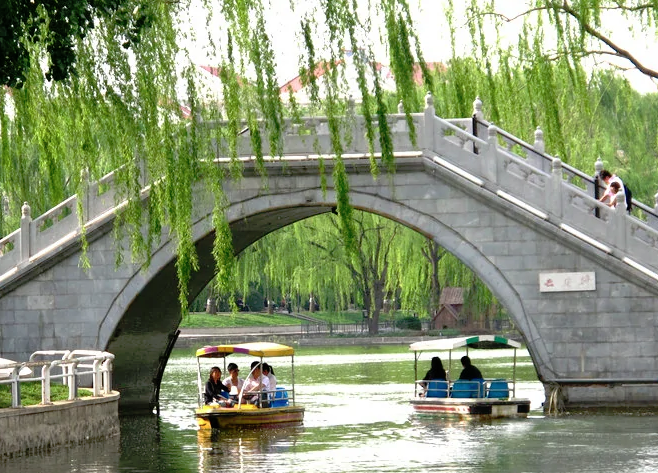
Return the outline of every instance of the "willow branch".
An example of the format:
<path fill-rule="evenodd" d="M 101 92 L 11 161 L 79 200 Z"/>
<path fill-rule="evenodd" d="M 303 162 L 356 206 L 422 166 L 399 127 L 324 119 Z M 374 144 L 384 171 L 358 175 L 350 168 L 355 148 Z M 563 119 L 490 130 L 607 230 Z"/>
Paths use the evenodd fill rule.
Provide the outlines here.
<path fill-rule="evenodd" d="M 547 2 L 545 6 L 532 8 L 525 11 L 513 17 L 508 17 L 497 12 L 487 12 L 484 14 L 500 18 L 506 22 L 510 22 L 535 12 L 546 11 L 550 9 L 561 11 L 575 19 L 582 28 L 587 34 L 608 46 L 613 52 L 607 54 L 616 56 L 628 61 L 638 70 L 651 78 L 658 79 L 658 71 L 645 66 L 642 62 L 629 51 L 623 48 L 618 44 L 585 21 L 579 13 L 569 4 L 567 0 L 565 0 L 561 3 L 555 2 Z M 637 13 L 654 7 L 648 3 L 631 7 L 627 7 L 619 5 L 615 7 L 601 7 L 605 10 L 619 10 Z"/>
<path fill-rule="evenodd" d="M 575 19 L 587 33 L 607 45 L 620 56 L 630 62 L 641 72 L 646 75 L 654 78 L 658 78 L 658 72 L 645 66 L 633 55 L 628 51 L 617 44 L 587 23 L 582 18 L 577 11 L 575 11 L 566 0 L 561 5 L 553 4 L 556 8 L 560 9 Z"/>

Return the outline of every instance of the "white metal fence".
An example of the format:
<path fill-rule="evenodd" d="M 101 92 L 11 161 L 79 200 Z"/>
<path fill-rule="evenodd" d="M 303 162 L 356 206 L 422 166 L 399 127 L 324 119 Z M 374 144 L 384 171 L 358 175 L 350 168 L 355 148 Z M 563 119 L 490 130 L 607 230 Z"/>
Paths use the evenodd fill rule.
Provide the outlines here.
<path fill-rule="evenodd" d="M 68 401 L 78 398 L 78 386 L 83 385 L 91 386 L 94 396 L 100 396 L 110 394 L 112 389 L 112 363 L 115 355 L 107 352 L 94 350 L 49 350 L 47 351 L 35 351 L 27 362 L 0 362 L 0 385 L 8 383 L 11 387 L 11 408 L 21 407 L 21 384 L 29 382 L 41 382 L 41 404 L 46 405 L 51 404 L 51 384 L 56 381 L 68 387 Z"/>

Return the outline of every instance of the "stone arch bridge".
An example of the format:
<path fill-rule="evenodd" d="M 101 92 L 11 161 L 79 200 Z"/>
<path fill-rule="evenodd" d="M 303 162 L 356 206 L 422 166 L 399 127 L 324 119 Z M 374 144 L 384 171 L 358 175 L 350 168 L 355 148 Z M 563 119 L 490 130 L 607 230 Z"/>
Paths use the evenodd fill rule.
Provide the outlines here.
<path fill-rule="evenodd" d="M 475 271 L 504 305 L 524 337 L 541 381 L 548 387 L 560 386 L 567 406 L 658 404 L 658 238 L 656 210 L 637 202 L 634 217 L 596 202 L 594 179 L 546 154 L 539 128 L 531 145 L 484 121 L 478 99 L 471 119 L 442 119 L 436 115 L 429 95 L 424 113 L 412 114 L 418 140 L 410 141 L 404 113 L 388 116 L 395 142 L 396 172 L 375 180 L 371 175 L 362 117 L 352 117 L 352 147 L 343 155 L 349 176 L 351 204 L 356 208 L 385 216 L 431 237 Z M 115 269 L 115 243 L 111 233 L 116 209 L 112 173 L 91 184 L 83 208 L 91 270 L 81 269 L 76 195 L 34 220 L 25 204 L 20 228 L 0 241 L 0 352 L 4 358 L 25 359 L 36 349 L 90 348 L 108 350 L 116 355 L 115 384 L 122 394 L 122 408 L 151 411 L 158 395 L 159 383 L 180 319 L 172 242 L 166 239 L 153 253 L 151 265 L 145 270 L 129 263 Z M 286 123 L 284 156 L 267 159 L 267 188 L 248 154 L 248 136 L 243 138 L 245 177 L 239 182 L 224 182 L 229 204 L 227 212 L 237 253 L 271 231 L 308 217 L 331 211 L 337 203 L 330 178 L 326 194 L 321 189 L 316 152 L 324 153 L 328 176 L 332 166 L 326 119 L 315 117 L 296 124 Z M 190 294 L 193 298 L 213 277 L 211 206 L 200 185 L 195 191 L 193 231 L 201 266 L 191 279 Z"/>

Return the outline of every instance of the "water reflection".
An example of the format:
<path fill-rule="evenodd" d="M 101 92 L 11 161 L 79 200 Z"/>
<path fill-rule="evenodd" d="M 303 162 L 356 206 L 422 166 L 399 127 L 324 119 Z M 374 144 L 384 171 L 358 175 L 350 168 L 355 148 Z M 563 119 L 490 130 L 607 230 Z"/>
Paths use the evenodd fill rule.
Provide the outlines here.
<path fill-rule="evenodd" d="M 296 356 L 297 401 L 306 405 L 304 425 L 296 428 L 221 432 L 197 431 L 194 416 L 196 394 L 194 357 L 189 351 L 176 353 L 166 368 L 161 394 L 161 416 L 127 417 L 121 419 L 121 436 L 99 443 L 55 449 L 51 453 L 0 461 L 1 473 L 66 473 L 74 471 L 113 473 L 213 473 L 222 471 L 299 473 L 372 472 L 575 472 L 658 471 L 658 416 L 651 412 L 630 411 L 598 415 L 571 415 L 560 417 L 544 417 L 540 410 L 544 395 L 542 386 L 529 370 L 520 376 L 516 394 L 532 399 L 532 412 L 528 419 L 508 419 L 460 421 L 422 417 L 415 414 L 407 401 L 413 393 L 413 359 L 405 347 L 369 349 L 360 354 L 351 347 L 343 356 L 339 350 L 317 351 Z M 490 360 L 478 359 L 478 366 L 487 376 L 505 368 L 510 359 L 501 351 L 498 357 Z M 288 383 L 285 371 L 276 369 L 281 385 Z M 519 361 L 532 366 L 526 356 Z"/>
<path fill-rule="evenodd" d="M 260 430 L 235 430 L 223 432 L 218 431 L 202 430 L 197 431 L 198 457 L 199 472 L 205 472 L 218 471 L 228 465 L 235 471 L 263 471 L 271 466 L 270 455 L 277 456 L 286 454 L 296 445 L 303 428 L 289 428 L 268 429 Z"/>
<path fill-rule="evenodd" d="M 78 472 L 103 473 L 118 471 L 119 459 L 119 449 L 120 436 L 115 436 L 105 440 L 77 445 L 59 447 L 33 454 L 4 459 L 0 457 L 0 471 L 4 473 L 61 472 L 61 473 Z M 11 432 L 0 432 L 0 436 L 11 435 Z"/>

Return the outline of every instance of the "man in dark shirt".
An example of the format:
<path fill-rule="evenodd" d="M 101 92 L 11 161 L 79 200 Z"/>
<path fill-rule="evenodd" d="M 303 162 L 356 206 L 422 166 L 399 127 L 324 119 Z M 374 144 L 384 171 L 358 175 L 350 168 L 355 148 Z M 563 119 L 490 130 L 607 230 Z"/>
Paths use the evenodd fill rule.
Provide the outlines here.
<path fill-rule="evenodd" d="M 464 367 L 458 379 L 466 380 L 483 379 L 483 377 L 479 369 L 472 364 L 470 359 L 468 356 L 464 356 L 461 358 L 461 362 Z"/>

